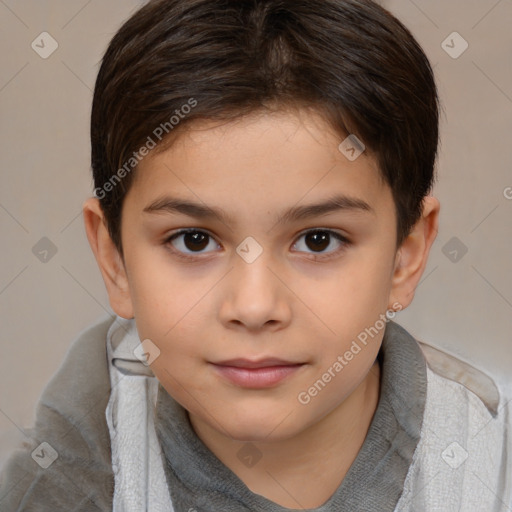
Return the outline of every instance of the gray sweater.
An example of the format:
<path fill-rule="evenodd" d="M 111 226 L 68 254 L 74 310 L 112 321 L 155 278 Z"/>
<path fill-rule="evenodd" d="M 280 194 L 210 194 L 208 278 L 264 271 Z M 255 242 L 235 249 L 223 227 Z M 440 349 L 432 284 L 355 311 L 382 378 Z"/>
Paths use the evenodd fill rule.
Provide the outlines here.
<path fill-rule="evenodd" d="M 114 485 L 114 477 L 111 463 L 110 436 L 104 412 L 110 396 L 110 384 L 105 341 L 112 319 L 107 318 L 81 333 L 71 346 L 62 365 L 44 389 L 36 410 L 36 422 L 34 427 L 28 431 L 29 438 L 23 443 L 23 447 L 15 452 L 7 462 L 0 484 L 0 511 L 5 512 L 72 512 L 84 512 L 111 511 Z M 58 453 L 58 458 L 45 469 L 34 460 L 31 454 L 42 442 L 47 442 Z M 35 453 L 42 456 L 41 460 L 48 456 L 43 450 Z"/>
<path fill-rule="evenodd" d="M 114 488 L 110 439 L 105 413 L 110 394 L 109 369 L 106 350 L 106 336 L 113 319 L 108 317 L 83 331 L 72 344 L 60 368 L 44 390 L 37 407 L 36 423 L 23 447 L 12 454 L 3 472 L 0 484 L 0 508 L 1 512 L 28 511 L 111 511 Z M 414 468 L 413 457 L 421 437 L 427 390 L 427 364 L 424 354 L 430 352 L 395 322 L 388 322 L 379 356 L 381 368 L 381 389 L 379 403 L 363 446 L 346 476 L 334 494 L 317 512 L 393 511 L 404 492 L 404 483 Z M 166 478 L 176 512 L 212 512 L 245 511 L 284 512 L 289 510 L 251 492 L 240 479 L 218 460 L 193 432 L 186 412 L 159 384 L 155 425 L 162 451 Z M 491 418 L 497 414 L 497 397 L 491 382 L 480 383 L 469 366 L 462 366 L 460 361 L 450 362 L 445 355 L 436 354 L 435 349 L 430 358 L 446 378 L 456 381 L 452 371 L 458 372 L 457 380 L 461 380 L 461 367 L 467 377 L 466 387 L 483 389 L 489 384 L 485 402 Z"/>

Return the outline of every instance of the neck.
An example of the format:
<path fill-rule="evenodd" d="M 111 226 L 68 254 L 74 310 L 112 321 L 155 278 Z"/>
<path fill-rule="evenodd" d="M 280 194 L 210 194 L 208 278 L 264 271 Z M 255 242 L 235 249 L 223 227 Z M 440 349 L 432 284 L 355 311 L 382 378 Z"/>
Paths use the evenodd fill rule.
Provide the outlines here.
<path fill-rule="evenodd" d="M 287 508 L 317 508 L 326 502 L 338 488 L 356 457 L 365 439 L 379 400 L 380 384 L 380 368 L 377 360 L 366 377 L 352 393 L 337 407 L 319 421 L 293 437 L 285 440 L 252 443 L 262 454 L 262 463 L 247 468 L 237 457 L 238 450 L 247 443 L 226 437 L 190 415 L 190 421 L 196 434 L 202 441 L 251 491 Z"/>

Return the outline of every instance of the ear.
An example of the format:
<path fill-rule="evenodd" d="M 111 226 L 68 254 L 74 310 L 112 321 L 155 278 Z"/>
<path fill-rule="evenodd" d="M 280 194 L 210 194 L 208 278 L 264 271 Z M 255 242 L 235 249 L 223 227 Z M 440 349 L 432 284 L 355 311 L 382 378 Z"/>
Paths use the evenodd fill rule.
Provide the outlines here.
<path fill-rule="evenodd" d="M 393 274 L 390 296 L 390 304 L 395 304 L 395 308 L 389 305 L 388 309 L 396 309 L 396 303 L 400 303 L 400 309 L 404 309 L 412 302 L 415 292 L 428 260 L 430 249 L 437 235 L 439 220 L 440 202 L 432 196 L 426 196 L 423 200 L 422 216 L 413 228 L 397 252 Z"/>
<path fill-rule="evenodd" d="M 96 198 L 88 198 L 83 205 L 83 215 L 87 237 L 101 272 L 109 297 L 110 305 L 116 314 L 124 318 L 133 318 L 133 307 L 130 294 L 128 280 L 123 260 L 122 259 L 109 234 L 106 221 L 98 199 Z"/>

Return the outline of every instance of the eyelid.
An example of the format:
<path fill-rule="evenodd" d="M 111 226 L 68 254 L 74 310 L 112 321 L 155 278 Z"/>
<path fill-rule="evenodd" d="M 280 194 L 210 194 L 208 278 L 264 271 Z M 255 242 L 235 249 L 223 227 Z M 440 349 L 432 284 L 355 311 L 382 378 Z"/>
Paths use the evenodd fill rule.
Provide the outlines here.
<path fill-rule="evenodd" d="M 311 252 L 306 254 L 312 255 L 317 260 L 330 258 L 335 256 L 345 249 L 351 242 L 345 235 L 331 228 L 314 227 L 316 228 L 309 228 L 297 234 L 292 245 L 292 247 L 296 245 L 299 239 L 305 235 L 317 232 L 327 232 L 337 240 L 341 245 L 341 247 L 333 251 L 325 253 L 324 252 L 318 253 Z M 183 228 L 172 233 L 164 238 L 163 245 L 169 245 L 176 237 L 189 233 L 200 233 L 205 234 L 212 239 L 219 245 L 222 245 L 215 239 L 217 238 L 206 229 L 189 227 L 190 228 Z M 176 249 L 172 248 L 172 252 L 182 259 L 196 261 L 205 257 L 202 255 L 209 253 L 184 253 Z M 296 251 L 300 253 L 305 251 Z"/>
<path fill-rule="evenodd" d="M 298 239 L 310 233 L 320 232 L 324 232 L 328 233 L 338 241 L 341 245 L 339 248 L 329 252 L 321 252 L 317 253 L 313 252 L 307 252 L 308 255 L 313 257 L 315 261 L 320 260 L 326 260 L 337 256 L 348 247 L 351 243 L 348 237 L 334 229 L 330 228 L 314 227 L 316 228 L 309 228 L 305 230 L 298 234 L 293 245 L 294 247 L 297 243 Z M 300 253 L 305 251 L 296 251 Z"/>
<path fill-rule="evenodd" d="M 196 261 L 204 258 L 203 254 L 210 254 L 208 253 L 185 253 L 178 250 L 173 247 L 171 243 L 176 237 L 189 233 L 201 233 L 206 235 L 220 245 L 215 236 L 205 229 L 201 228 L 196 228 L 191 227 L 187 228 L 183 228 L 172 233 L 168 235 L 164 238 L 163 245 L 167 246 L 171 246 L 171 250 L 173 254 L 182 259 L 190 261 Z"/>

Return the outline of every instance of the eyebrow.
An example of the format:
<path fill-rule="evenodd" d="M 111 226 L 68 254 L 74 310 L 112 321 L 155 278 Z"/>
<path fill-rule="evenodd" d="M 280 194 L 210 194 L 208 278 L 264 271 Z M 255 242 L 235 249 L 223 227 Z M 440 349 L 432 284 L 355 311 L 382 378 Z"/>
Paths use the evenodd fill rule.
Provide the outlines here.
<path fill-rule="evenodd" d="M 312 218 L 337 211 L 346 211 L 375 214 L 374 210 L 368 203 L 361 199 L 342 195 L 337 195 L 324 202 L 313 204 L 299 206 L 295 206 L 277 216 L 276 223 L 281 224 Z M 220 208 L 216 208 L 186 200 L 166 196 L 156 200 L 144 208 L 143 212 L 150 213 L 180 213 L 192 217 L 203 219 L 215 219 L 225 224 L 233 224 L 233 217 Z"/>

